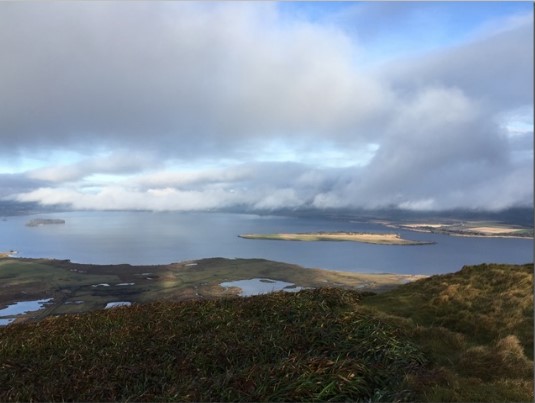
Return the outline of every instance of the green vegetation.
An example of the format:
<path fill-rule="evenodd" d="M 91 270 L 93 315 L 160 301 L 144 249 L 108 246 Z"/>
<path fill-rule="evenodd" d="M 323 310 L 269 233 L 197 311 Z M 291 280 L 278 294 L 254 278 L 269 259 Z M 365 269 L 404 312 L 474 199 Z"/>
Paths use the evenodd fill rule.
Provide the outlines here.
<path fill-rule="evenodd" d="M 105 307 L 107 303 L 115 301 L 126 301 L 138 303 L 166 300 L 174 301 L 209 298 L 235 295 L 239 289 L 226 289 L 220 286 L 222 282 L 256 278 L 266 278 L 289 282 L 301 287 L 337 287 L 373 291 L 381 291 L 389 289 L 416 278 L 417 276 L 386 274 L 371 274 L 349 273 L 315 269 L 306 269 L 300 266 L 260 259 L 231 259 L 215 258 L 165 265 L 148 266 L 75 264 L 65 260 L 0 258 L 0 308 L 19 301 L 46 298 L 53 298 L 52 302 L 43 310 L 25 315 L 16 320 L 40 319 L 51 315 L 86 312 Z M 95 286 L 99 284 L 107 284 L 110 286 Z"/>
<path fill-rule="evenodd" d="M 523 266 L 483 264 L 478 266 L 465 267 L 457 273 L 431 277 L 364 300 L 364 304 L 391 317 L 403 318 L 402 324 L 412 329 L 411 337 L 423 350 L 434 365 L 428 379 L 424 376 L 413 378 L 412 389 L 419 391 L 421 400 L 432 401 L 533 401 L 533 264 Z"/>
<path fill-rule="evenodd" d="M 314 401 L 533 401 L 533 265 L 482 265 L 463 268 L 460 272 L 420 280 L 381 294 L 360 293 L 356 291 L 332 288 L 305 290 L 298 293 L 277 293 L 247 298 L 229 297 L 201 301 L 155 302 L 81 314 L 52 317 L 38 322 L 15 324 L 0 329 L 0 401 L 63 400 L 92 401 Z"/>
<path fill-rule="evenodd" d="M 30 324 L 13 325 L 0 330 L 0 400 L 41 400 L 114 401 L 119 400 L 170 401 L 234 401 L 355 400 L 373 398 L 377 400 L 393 400 L 412 397 L 403 385 L 404 376 L 418 370 L 424 361 L 423 354 L 400 331 L 390 324 L 356 310 L 360 296 L 354 292 L 335 289 L 318 289 L 292 294 L 277 293 L 263 296 L 177 303 L 156 303 L 89 313 L 81 316 L 71 315 Z"/>

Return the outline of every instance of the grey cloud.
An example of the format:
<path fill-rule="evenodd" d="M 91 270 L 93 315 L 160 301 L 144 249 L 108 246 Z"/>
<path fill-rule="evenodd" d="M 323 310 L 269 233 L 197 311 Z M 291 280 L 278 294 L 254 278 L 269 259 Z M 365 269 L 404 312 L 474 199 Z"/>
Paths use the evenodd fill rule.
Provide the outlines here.
<path fill-rule="evenodd" d="M 512 136 L 508 139 L 510 147 L 512 151 L 516 151 L 529 153 L 533 153 L 534 134 L 533 131 L 524 131 L 522 132 L 518 132 Z"/>
<path fill-rule="evenodd" d="M 0 63 L 0 128 L 3 154 L 44 152 L 48 149 L 76 149 L 89 156 L 94 150 L 124 150 L 106 157 L 90 157 L 70 165 L 46 167 L 13 177 L 0 177 L 7 184 L 3 192 L 21 200 L 49 203 L 68 202 L 79 208 L 205 209 L 238 206 L 261 209 L 311 207 L 379 207 L 396 206 L 413 209 L 465 207 L 501 208 L 517 204 L 530 204 L 533 198 L 532 143 L 525 135 L 508 136 L 499 117 L 533 103 L 533 22 L 517 23 L 469 43 L 416 58 L 394 61 L 375 73 L 361 71 L 355 61 L 367 53 L 355 54 L 355 45 L 340 29 L 301 21 L 281 24 L 275 4 L 162 2 L 94 3 L 0 3 L 0 47 L 5 54 Z M 349 154 L 372 143 L 379 147 L 367 165 L 326 169 L 321 154 L 329 147 Z M 282 162 L 254 162 L 272 141 L 297 151 L 317 150 L 318 165 Z M 168 168 L 178 161 L 209 160 L 213 163 L 233 159 L 241 162 L 209 170 Z M 90 192 L 80 188 L 80 181 L 99 173 L 132 175 L 113 184 L 98 184 Z M 415 4 L 392 4 L 393 18 L 421 6 Z"/>
<path fill-rule="evenodd" d="M 78 3 L 0 4 L 0 46 L 5 53 L 0 66 L 0 120 L 3 139 L 12 149 L 31 150 L 38 147 L 125 146 L 152 149 L 164 154 L 192 158 L 199 155 L 229 153 L 253 139 L 263 139 L 301 133 L 308 136 L 347 133 L 353 125 L 379 112 L 388 93 L 378 82 L 353 70 L 350 41 L 337 30 L 302 24 L 283 28 L 275 25 L 268 27 L 263 13 L 268 7 L 258 9 L 247 4 L 230 6 L 215 4 L 211 8 L 189 3 L 160 3 L 157 7 L 147 3 Z"/>
<path fill-rule="evenodd" d="M 44 181 L 29 178 L 23 173 L 19 173 L 15 174 L 0 174 L 0 198 L 31 191 L 35 189 L 46 185 L 46 182 Z"/>

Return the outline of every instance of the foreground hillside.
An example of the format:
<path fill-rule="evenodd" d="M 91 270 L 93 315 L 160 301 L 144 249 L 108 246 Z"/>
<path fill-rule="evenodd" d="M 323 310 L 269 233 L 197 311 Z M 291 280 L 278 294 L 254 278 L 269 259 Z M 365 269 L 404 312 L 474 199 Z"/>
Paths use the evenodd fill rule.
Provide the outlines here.
<path fill-rule="evenodd" d="M 417 392 L 423 401 L 533 401 L 533 332 L 534 328 L 533 311 L 533 264 L 520 266 L 506 265 L 488 265 L 464 267 L 460 272 L 427 278 L 403 286 L 384 294 L 379 294 L 363 300 L 366 305 L 390 317 L 402 318 L 399 325 L 411 329 L 411 340 L 418 344 L 432 364 L 432 369 L 420 378 L 414 378 L 411 383 L 413 391 Z"/>
<path fill-rule="evenodd" d="M 130 400 L 139 401 L 296 401 L 300 400 L 407 401 L 533 401 L 533 266 L 482 265 L 464 268 L 458 273 L 421 280 L 379 295 L 361 294 L 353 290 L 331 289 L 305 290 L 295 294 L 279 293 L 247 298 L 236 297 L 203 301 L 159 302 L 47 319 L 36 323 L 14 324 L 0 329 L 0 401 L 59 400 L 100 401 Z"/>

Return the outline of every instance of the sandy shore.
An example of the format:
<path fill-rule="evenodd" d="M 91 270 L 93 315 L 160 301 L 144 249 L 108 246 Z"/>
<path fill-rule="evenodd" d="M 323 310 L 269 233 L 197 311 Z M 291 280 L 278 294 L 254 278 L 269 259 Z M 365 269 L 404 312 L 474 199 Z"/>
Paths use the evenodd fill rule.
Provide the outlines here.
<path fill-rule="evenodd" d="M 320 232 L 316 233 L 289 233 L 267 234 L 243 234 L 238 236 L 247 239 L 276 240 L 293 241 L 345 241 L 369 243 L 374 244 L 397 245 L 421 245 L 432 244 L 435 242 L 429 242 L 415 241 L 401 238 L 398 234 L 392 233 L 372 233 L 350 232 Z"/>

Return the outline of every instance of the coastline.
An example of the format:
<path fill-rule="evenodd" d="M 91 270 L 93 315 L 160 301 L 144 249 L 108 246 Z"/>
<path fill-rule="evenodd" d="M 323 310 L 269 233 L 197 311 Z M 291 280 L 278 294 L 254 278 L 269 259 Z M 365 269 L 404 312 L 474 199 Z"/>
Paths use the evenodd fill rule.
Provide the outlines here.
<path fill-rule="evenodd" d="M 235 259 L 213 258 L 186 261 L 163 265 L 137 266 L 125 264 L 111 265 L 100 265 L 73 263 L 68 260 L 59 260 L 0 257 L 0 270 L 6 291 L 0 295 L 0 309 L 16 303 L 50 298 L 50 302 L 42 309 L 17 316 L 15 322 L 39 320 L 49 316 L 86 312 L 103 309 L 110 303 L 125 302 L 134 304 L 168 300 L 175 301 L 212 299 L 238 296 L 241 290 L 238 286 L 227 288 L 222 283 L 243 280 L 261 279 L 291 283 L 289 287 L 312 288 L 332 287 L 367 292 L 382 293 L 404 284 L 428 277 L 424 275 L 384 273 L 360 273 L 308 268 L 292 264 L 261 259 Z"/>
<path fill-rule="evenodd" d="M 533 229 L 527 228 L 510 228 L 510 232 L 503 231 L 491 233 L 493 232 L 472 232 L 477 228 L 475 223 L 470 223 L 464 224 L 462 229 L 457 229 L 458 225 L 429 223 L 423 224 L 395 224 L 388 222 L 377 222 L 389 228 L 422 233 L 426 233 L 439 234 L 458 237 L 483 238 L 519 239 L 523 239 L 534 240 L 534 235 L 516 235 L 511 232 L 516 231 L 529 230 L 533 231 Z M 501 229 L 497 225 L 494 229 Z M 492 230 L 494 227 L 488 227 Z M 448 228 L 454 226 L 456 228 Z"/>
<path fill-rule="evenodd" d="M 0 252 L 0 258 L 14 258 L 15 256 L 18 252 L 16 251 L 9 251 L 7 252 Z"/>

